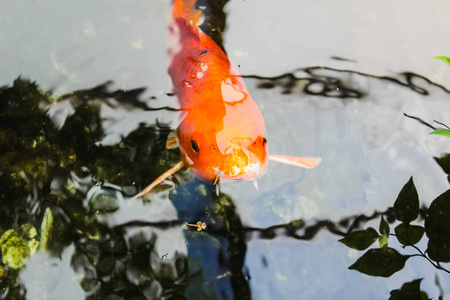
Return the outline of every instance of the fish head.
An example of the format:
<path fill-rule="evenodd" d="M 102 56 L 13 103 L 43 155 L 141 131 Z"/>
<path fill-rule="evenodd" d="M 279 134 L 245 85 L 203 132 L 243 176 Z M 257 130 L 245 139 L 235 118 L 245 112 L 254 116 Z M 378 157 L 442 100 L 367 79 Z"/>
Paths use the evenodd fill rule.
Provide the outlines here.
<path fill-rule="evenodd" d="M 181 156 L 184 164 L 188 167 L 203 181 L 212 183 L 233 181 L 236 180 L 255 180 L 264 174 L 267 169 L 268 163 L 268 145 L 266 137 L 265 130 L 261 132 L 246 132 L 237 128 L 228 126 L 224 127 L 219 124 L 216 128 L 208 126 L 207 130 L 198 130 L 193 124 L 189 124 L 189 120 L 184 119 L 178 129 L 178 136 Z"/>

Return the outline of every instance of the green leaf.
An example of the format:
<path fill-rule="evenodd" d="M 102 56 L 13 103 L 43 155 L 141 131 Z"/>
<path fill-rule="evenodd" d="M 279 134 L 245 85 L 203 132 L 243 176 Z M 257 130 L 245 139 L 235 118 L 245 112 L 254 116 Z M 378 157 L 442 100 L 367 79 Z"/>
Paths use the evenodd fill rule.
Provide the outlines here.
<path fill-rule="evenodd" d="M 383 234 L 379 239 L 379 244 L 380 248 L 386 247 L 388 246 L 388 242 L 389 238 L 387 234 Z"/>
<path fill-rule="evenodd" d="M 354 263 L 349 269 L 353 269 L 365 274 L 373 276 L 390 277 L 390 276 L 403 268 L 407 259 L 411 256 L 406 256 L 402 255 L 392 248 L 384 247 L 385 248 L 371 249 L 369 250 Z"/>
<path fill-rule="evenodd" d="M 432 58 L 440 60 L 444 62 L 450 66 L 450 58 L 445 56 L 436 56 Z"/>
<path fill-rule="evenodd" d="M 435 157 L 434 158 L 436 161 L 446 174 L 450 174 L 450 154 L 447 154 L 439 158 Z"/>
<path fill-rule="evenodd" d="M 388 245 L 389 236 L 390 230 L 389 224 L 385 221 L 384 217 L 382 214 L 380 221 L 379 230 L 382 235 L 379 239 L 379 244 L 380 248 L 387 247 Z"/>
<path fill-rule="evenodd" d="M 450 137 L 450 130 L 448 129 L 439 129 L 435 130 L 429 133 L 430 135 L 433 134 L 440 135 L 448 137 Z"/>
<path fill-rule="evenodd" d="M 388 234 L 390 233 L 390 229 L 389 225 L 385 220 L 382 214 L 380 222 L 379 231 L 382 234 Z"/>
<path fill-rule="evenodd" d="M 409 282 L 403 284 L 401 289 L 399 290 L 393 290 L 390 292 L 390 296 L 389 300 L 424 300 L 428 299 L 428 295 L 424 292 L 420 292 L 420 284 L 423 279 L 424 278 L 420 279 L 417 279 L 413 281 Z"/>
<path fill-rule="evenodd" d="M 450 190 L 448 190 L 436 198 L 431 204 L 428 210 L 425 221 L 425 231 L 429 239 L 427 253 L 432 260 L 442 262 L 450 262 Z"/>
<path fill-rule="evenodd" d="M 402 223 L 395 228 L 395 233 L 397 238 L 399 242 L 406 246 L 414 245 L 420 241 L 425 231 L 425 228 L 421 226 L 413 225 L 406 225 Z"/>
<path fill-rule="evenodd" d="M 367 228 L 368 229 L 362 230 L 354 231 L 350 233 L 345 237 L 339 240 L 341 242 L 347 246 L 354 249 L 359 250 L 364 250 L 366 249 L 372 244 L 376 241 L 379 236 L 375 229 L 371 227 Z"/>
<path fill-rule="evenodd" d="M 435 199 L 431 204 L 428 210 L 425 220 L 425 229 L 426 233 L 430 240 L 432 240 L 437 243 L 450 244 L 450 190 L 447 190 L 442 194 Z"/>
<path fill-rule="evenodd" d="M 435 243 L 431 238 L 428 242 L 427 255 L 428 253 L 429 258 L 437 262 L 450 262 L 450 243 Z"/>
<path fill-rule="evenodd" d="M 412 177 L 405 185 L 400 192 L 394 204 L 394 213 L 397 219 L 402 222 L 408 224 L 417 218 L 419 214 L 419 200 L 416 188 L 415 189 L 414 183 Z"/>

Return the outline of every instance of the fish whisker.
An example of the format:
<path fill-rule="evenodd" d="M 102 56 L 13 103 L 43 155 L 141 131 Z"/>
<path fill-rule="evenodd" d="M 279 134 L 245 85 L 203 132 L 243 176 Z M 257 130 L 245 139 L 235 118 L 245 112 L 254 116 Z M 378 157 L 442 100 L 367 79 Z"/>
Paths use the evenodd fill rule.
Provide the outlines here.
<path fill-rule="evenodd" d="M 221 173 L 222 172 L 219 172 L 216 177 L 214 181 L 214 185 L 216 185 L 219 181 Z"/>
<path fill-rule="evenodd" d="M 258 184 L 256 179 L 255 181 L 254 179 L 253 184 L 256 190 L 259 190 Z"/>

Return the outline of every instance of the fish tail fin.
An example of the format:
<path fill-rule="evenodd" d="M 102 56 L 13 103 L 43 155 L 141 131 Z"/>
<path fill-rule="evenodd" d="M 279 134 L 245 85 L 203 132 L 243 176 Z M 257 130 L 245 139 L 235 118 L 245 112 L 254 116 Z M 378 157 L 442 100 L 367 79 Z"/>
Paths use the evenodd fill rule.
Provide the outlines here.
<path fill-rule="evenodd" d="M 305 157 L 294 157 L 290 156 L 280 155 L 271 154 L 270 156 L 269 154 L 269 160 L 294 166 L 306 168 L 310 169 L 315 167 L 321 162 L 321 158 Z"/>
<path fill-rule="evenodd" d="M 204 21 L 204 16 L 202 11 L 195 8 L 195 4 L 198 0 L 174 0 L 172 6 L 172 16 L 174 19 L 179 18 L 183 19 L 196 25 L 196 26 L 200 26 Z"/>

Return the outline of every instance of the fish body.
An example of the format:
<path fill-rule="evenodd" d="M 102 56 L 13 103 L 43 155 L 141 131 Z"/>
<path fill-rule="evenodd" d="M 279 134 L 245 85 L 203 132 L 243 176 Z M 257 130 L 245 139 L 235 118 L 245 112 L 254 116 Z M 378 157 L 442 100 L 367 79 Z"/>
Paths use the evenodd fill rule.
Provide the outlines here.
<path fill-rule="evenodd" d="M 204 181 L 209 182 L 240 180 L 253 180 L 265 173 L 268 163 L 268 147 L 265 124 L 261 113 L 245 86 L 244 82 L 237 69 L 230 61 L 220 47 L 195 24 L 200 16 L 193 8 L 194 1 L 186 1 L 176 0 L 173 4 L 172 15 L 169 26 L 169 39 L 168 52 L 170 61 L 169 74 L 172 80 L 175 94 L 178 98 L 182 111 L 180 124 L 177 130 L 177 139 L 183 163 Z"/>
<path fill-rule="evenodd" d="M 269 160 L 312 169 L 319 164 L 320 159 L 307 157 L 294 157 L 283 155 L 269 155 L 269 151 L 264 120 L 260 111 L 249 93 L 239 72 L 220 47 L 197 26 L 203 18 L 202 12 L 195 9 L 195 0 L 174 0 L 168 28 L 168 42 L 169 72 L 174 88 L 174 93 L 178 98 L 181 108 L 180 124 L 175 135 L 169 137 L 167 145 L 171 148 L 176 145 L 180 148 L 181 161 L 159 177 L 145 189 L 135 196 L 135 199 L 145 194 L 183 167 L 188 167 L 204 182 L 216 183 L 236 180 L 251 180 L 255 181 L 266 172 Z"/>

